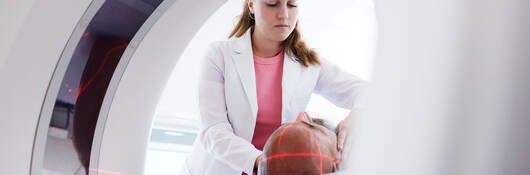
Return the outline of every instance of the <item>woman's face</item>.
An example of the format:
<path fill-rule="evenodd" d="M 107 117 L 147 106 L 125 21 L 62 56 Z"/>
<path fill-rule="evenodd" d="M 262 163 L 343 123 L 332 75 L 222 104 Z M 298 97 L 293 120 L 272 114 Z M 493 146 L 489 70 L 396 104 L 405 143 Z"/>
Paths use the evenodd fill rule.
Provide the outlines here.
<path fill-rule="evenodd" d="M 255 24 L 254 33 L 259 35 L 269 40 L 276 41 L 280 42 L 286 39 L 294 29 L 298 18 L 298 4 L 297 0 L 250 0 L 248 4 L 250 11 L 254 14 L 255 20 Z"/>

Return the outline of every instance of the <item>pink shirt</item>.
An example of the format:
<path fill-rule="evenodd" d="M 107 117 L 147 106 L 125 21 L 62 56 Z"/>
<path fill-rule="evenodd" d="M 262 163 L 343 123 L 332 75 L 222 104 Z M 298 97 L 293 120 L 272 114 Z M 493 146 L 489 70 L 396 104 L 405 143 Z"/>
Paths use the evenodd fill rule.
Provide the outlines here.
<path fill-rule="evenodd" d="M 256 82 L 256 86 L 258 110 L 255 128 L 252 143 L 257 149 L 262 150 L 266 141 L 269 137 L 281 124 L 282 100 L 282 83 L 283 67 L 284 53 L 283 51 L 271 58 L 264 58 L 254 55 L 254 62 Z"/>

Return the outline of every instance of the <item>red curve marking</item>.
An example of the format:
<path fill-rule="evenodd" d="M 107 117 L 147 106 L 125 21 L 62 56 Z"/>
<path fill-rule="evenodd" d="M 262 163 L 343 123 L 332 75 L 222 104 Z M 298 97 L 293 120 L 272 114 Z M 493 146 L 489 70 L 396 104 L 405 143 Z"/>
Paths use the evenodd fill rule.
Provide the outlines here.
<path fill-rule="evenodd" d="M 121 45 L 119 45 L 110 49 L 105 55 L 103 62 L 99 67 L 95 74 L 91 77 L 90 78 L 88 81 L 81 85 L 80 86 L 76 95 L 76 98 L 75 98 L 77 101 L 78 96 L 89 86 L 91 85 L 93 81 L 97 78 L 103 69 L 107 61 L 110 56 L 110 54 L 118 50 L 119 49 L 124 49 L 127 47 L 127 43 Z"/>

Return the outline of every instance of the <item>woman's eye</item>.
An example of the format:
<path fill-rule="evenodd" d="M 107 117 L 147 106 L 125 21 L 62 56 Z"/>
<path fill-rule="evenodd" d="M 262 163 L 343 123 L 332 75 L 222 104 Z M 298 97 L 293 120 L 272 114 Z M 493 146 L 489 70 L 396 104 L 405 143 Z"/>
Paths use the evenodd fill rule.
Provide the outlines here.
<path fill-rule="evenodd" d="M 274 7 L 278 4 L 265 4 L 269 7 Z"/>
<path fill-rule="evenodd" d="M 297 7 L 297 5 L 295 4 L 288 4 L 289 7 Z"/>

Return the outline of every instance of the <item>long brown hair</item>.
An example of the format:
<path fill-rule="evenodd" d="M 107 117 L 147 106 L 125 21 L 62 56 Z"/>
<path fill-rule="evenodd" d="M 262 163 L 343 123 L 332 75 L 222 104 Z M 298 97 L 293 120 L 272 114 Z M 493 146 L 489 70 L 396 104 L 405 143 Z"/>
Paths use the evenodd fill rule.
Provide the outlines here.
<path fill-rule="evenodd" d="M 287 54 L 292 54 L 297 57 L 299 62 L 305 67 L 307 67 L 311 64 L 312 65 L 320 65 L 320 62 L 318 58 L 318 54 L 313 50 L 307 47 L 304 41 L 302 40 L 301 35 L 298 29 L 298 22 L 297 22 L 294 29 L 290 35 L 281 43 L 281 47 L 283 47 Z M 234 37 L 232 36 L 241 37 L 249 28 L 253 28 L 255 24 L 254 17 L 250 15 L 250 11 L 248 7 L 248 1 L 250 0 L 245 0 L 243 6 L 243 10 L 236 25 L 232 31 L 229 35 L 229 38 Z"/>

